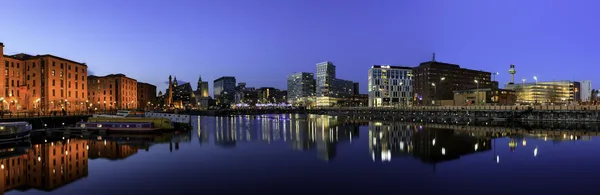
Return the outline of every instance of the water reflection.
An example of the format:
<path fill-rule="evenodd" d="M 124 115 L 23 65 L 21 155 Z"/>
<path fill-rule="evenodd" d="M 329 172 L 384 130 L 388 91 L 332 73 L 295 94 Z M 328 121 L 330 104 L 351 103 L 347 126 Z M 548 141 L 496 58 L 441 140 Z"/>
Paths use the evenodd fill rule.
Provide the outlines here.
<path fill-rule="evenodd" d="M 228 148 L 232 147 L 236 147 L 238 143 L 257 141 L 269 144 L 273 142 L 288 142 L 291 148 L 302 151 L 316 150 L 319 158 L 326 161 L 335 158 L 336 154 L 336 148 L 339 143 L 349 143 L 359 135 L 359 124 L 340 124 L 337 117 L 320 115 L 262 115 L 260 116 L 214 117 L 214 124 L 215 130 L 214 135 L 215 145 Z M 199 118 L 196 126 L 199 140 L 201 144 L 208 142 L 209 135 L 209 127 L 207 124 L 211 118 L 204 118 L 204 122 Z"/>
<path fill-rule="evenodd" d="M 488 151 L 492 149 L 490 137 L 476 137 L 463 134 L 459 134 L 450 129 L 437 129 L 423 128 L 422 126 L 397 123 L 391 123 L 371 122 L 369 125 L 369 148 L 373 161 L 379 160 L 382 161 L 390 161 L 395 157 L 412 156 L 419 159 L 423 162 L 430 163 L 437 163 L 450 160 L 458 159 L 462 156 L 478 152 Z"/>
<path fill-rule="evenodd" d="M 191 140 L 189 134 L 184 133 L 182 134 L 140 135 L 123 135 L 107 137 L 102 137 L 98 136 L 96 140 L 84 139 L 69 139 L 62 137 L 46 137 L 40 138 L 32 144 L 30 141 L 18 143 L 8 143 L 0 145 L 0 191 L 3 192 L 14 190 L 25 191 L 32 189 L 46 191 L 52 191 L 80 179 L 88 176 L 88 161 L 96 159 L 119 160 L 125 159 L 136 154 L 142 149 L 148 151 L 151 145 L 161 143 L 179 144 L 179 142 Z"/>

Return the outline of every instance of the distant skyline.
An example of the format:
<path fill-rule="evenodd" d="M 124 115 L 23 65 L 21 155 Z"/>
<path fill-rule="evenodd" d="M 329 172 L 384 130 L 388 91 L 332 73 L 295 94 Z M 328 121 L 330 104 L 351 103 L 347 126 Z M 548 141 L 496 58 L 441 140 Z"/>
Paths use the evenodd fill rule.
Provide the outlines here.
<path fill-rule="evenodd" d="M 0 7 L 0 16 L 3 20 L 0 41 L 5 44 L 5 54 L 27 53 L 32 54 L 50 54 L 86 63 L 95 75 L 122 73 L 141 82 L 157 85 L 157 89 L 164 92 L 169 74 L 190 82 L 195 90 L 198 76 L 209 83 L 211 93 L 214 80 L 222 76 L 235 76 L 238 82 L 246 82 L 248 86 L 286 88 L 286 76 L 295 72 L 315 72 L 317 63 L 330 60 L 336 65 L 338 78 L 360 82 L 361 93 L 367 93 L 367 71 L 373 64 L 415 66 L 430 59 L 435 52 L 437 61 L 458 64 L 465 68 L 501 73 L 496 77 L 502 86 L 510 80 L 509 65 L 515 63 L 517 72 L 515 80 L 519 81 L 524 77 L 531 82 L 536 75 L 540 81 L 557 80 L 592 80 L 593 85 L 599 81 L 595 76 L 598 70 L 595 57 L 600 53 L 600 28 L 595 24 L 600 15 L 595 9 L 600 6 L 600 1 L 590 0 L 565 1 L 529 0 L 482 1 L 476 0 L 428 0 L 410 1 L 388 0 L 309 0 L 301 1 L 261 0 L 252 1 L 242 0 L 205 1 L 201 0 L 156 0 L 138 1 L 116 0 L 92 1 L 65 0 L 59 1 L 30 0 L 26 1 L 6 1 Z"/>

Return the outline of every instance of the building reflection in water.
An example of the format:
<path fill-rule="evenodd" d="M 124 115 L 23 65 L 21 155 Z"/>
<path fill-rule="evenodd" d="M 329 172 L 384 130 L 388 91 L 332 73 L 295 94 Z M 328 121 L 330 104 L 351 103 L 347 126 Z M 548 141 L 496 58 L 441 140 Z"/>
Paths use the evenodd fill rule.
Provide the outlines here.
<path fill-rule="evenodd" d="M 445 161 L 457 159 L 465 155 L 473 153 L 491 150 L 491 138 L 487 137 L 477 137 L 466 134 L 460 134 L 450 129 L 440 129 L 424 128 L 420 126 L 411 125 L 396 123 L 391 123 L 369 122 L 369 149 L 373 160 L 391 161 L 393 157 L 402 156 L 411 156 L 419 159 L 423 162 L 430 163 L 437 163 Z"/>
<path fill-rule="evenodd" d="M 334 158 L 336 154 L 336 147 L 339 142 L 350 142 L 359 135 L 358 125 L 352 124 L 340 124 L 336 117 L 322 115 L 274 114 L 272 115 L 248 116 L 222 117 L 215 117 L 215 144 L 224 147 L 235 147 L 237 142 L 260 141 L 268 143 L 277 142 L 289 142 L 290 146 L 297 150 L 306 151 L 316 149 L 319 159 L 330 160 Z M 203 139 L 204 135 L 202 121 L 199 121 L 199 128 L 198 132 L 199 139 Z"/>
<path fill-rule="evenodd" d="M 35 144 L 28 143 L 0 145 L 0 188 L 3 193 L 12 190 L 26 191 L 32 189 L 47 191 L 51 191 L 66 185 L 88 175 L 88 159 L 92 159 L 101 158 L 113 160 L 122 159 L 137 153 L 138 148 L 134 146 L 123 145 L 113 141 L 99 140 L 59 139 L 52 140 L 46 139 L 43 143 Z"/>

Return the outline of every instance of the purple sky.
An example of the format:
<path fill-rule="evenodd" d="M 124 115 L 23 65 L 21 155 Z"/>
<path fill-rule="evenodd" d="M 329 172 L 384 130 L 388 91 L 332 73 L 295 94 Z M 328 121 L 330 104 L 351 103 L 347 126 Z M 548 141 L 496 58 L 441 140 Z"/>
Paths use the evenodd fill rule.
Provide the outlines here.
<path fill-rule="evenodd" d="M 503 84 L 509 80 L 508 69 L 511 63 L 517 66 L 516 80 L 526 77 L 530 82 L 535 74 L 541 81 L 554 80 L 598 80 L 594 77 L 600 68 L 595 57 L 600 56 L 600 28 L 598 24 L 600 0 L 551 1 L 547 0 L 506 0 L 500 1 L 466 0 L 219 0 L 208 1 L 196 0 L 183 1 L 171 0 L 106 0 L 96 1 L 62 0 L 50 2 L 45 0 L 27 1 L 5 1 L 0 7 L 0 41 L 5 43 L 5 54 L 21 53 L 44 54 L 48 53 L 86 63 L 95 74 L 123 73 L 140 81 L 155 84 L 163 91 L 168 74 L 176 75 L 178 79 L 193 82 L 193 88 L 199 75 L 209 81 L 212 95 L 212 81 L 221 76 L 235 76 L 239 82 L 247 82 L 248 86 L 286 88 L 286 75 L 300 71 L 315 72 L 315 63 L 329 60 L 337 65 L 337 77 L 361 82 L 361 92 L 366 94 L 367 70 L 374 64 L 386 64 L 412 66 L 431 59 L 431 53 L 435 52 L 439 61 L 459 64 L 463 67 L 499 72 L 498 80 Z"/>

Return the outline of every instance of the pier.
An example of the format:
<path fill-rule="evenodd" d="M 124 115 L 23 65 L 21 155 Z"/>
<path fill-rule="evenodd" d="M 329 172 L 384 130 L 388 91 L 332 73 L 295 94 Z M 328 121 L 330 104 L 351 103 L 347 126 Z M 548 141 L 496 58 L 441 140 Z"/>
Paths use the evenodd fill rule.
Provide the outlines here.
<path fill-rule="evenodd" d="M 399 107 L 327 107 L 302 109 L 284 108 L 246 108 L 234 109 L 212 110 L 192 111 L 188 113 L 193 115 L 214 116 L 243 115 L 274 114 L 317 114 L 339 116 L 349 116 L 366 117 L 371 119 L 394 120 L 406 121 L 407 120 L 420 120 L 432 122 L 457 121 L 486 121 L 503 120 L 520 121 L 600 121 L 600 106 L 592 105 L 587 106 L 421 106 Z"/>

